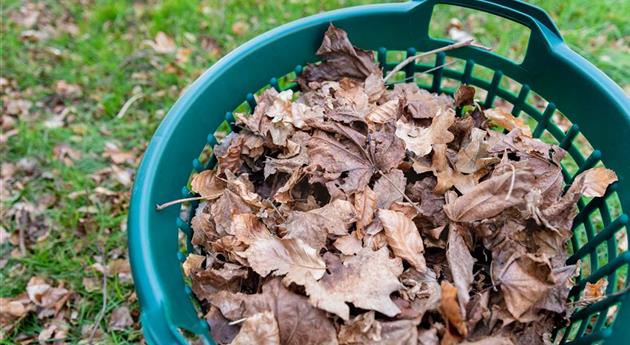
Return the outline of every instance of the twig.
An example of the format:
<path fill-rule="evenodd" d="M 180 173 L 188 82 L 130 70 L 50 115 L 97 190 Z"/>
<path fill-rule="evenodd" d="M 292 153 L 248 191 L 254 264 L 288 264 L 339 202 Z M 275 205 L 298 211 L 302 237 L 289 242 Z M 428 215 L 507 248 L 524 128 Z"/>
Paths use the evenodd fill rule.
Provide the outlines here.
<path fill-rule="evenodd" d="M 513 191 L 513 190 L 515 183 L 515 179 L 516 169 L 512 164 L 508 164 L 512 169 L 512 173 L 510 186 L 507 194 L 504 200 L 509 200 Z"/>
<path fill-rule="evenodd" d="M 599 296 L 600 297 L 588 298 L 583 298 L 579 300 L 572 302 L 566 303 L 570 307 L 584 307 L 589 305 L 600 301 L 608 297 L 614 297 L 625 294 L 626 293 L 630 291 L 630 287 L 627 287 L 623 289 L 611 294 Z"/>
<path fill-rule="evenodd" d="M 378 170 L 378 171 L 385 180 L 389 182 L 394 189 L 402 195 L 404 199 L 410 203 L 416 210 L 417 211 L 421 213 L 421 209 L 417 206 L 415 202 L 414 202 L 402 191 L 395 185 L 393 181 L 390 180 L 382 170 Z"/>
<path fill-rule="evenodd" d="M 417 54 L 413 56 L 407 58 L 394 67 L 386 76 L 383 81 L 385 82 L 407 65 L 412 62 L 416 61 L 420 58 L 425 56 L 459 48 L 472 45 L 475 39 L 469 39 L 467 40 L 461 41 L 439 48 Z"/>
<path fill-rule="evenodd" d="M 230 325 L 230 326 L 239 324 L 247 320 L 249 318 L 247 317 L 239 319 L 232 321 L 227 324 Z"/>
<path fill-rule="evenodd" d="M 134 95 L 126 101 L 116 116 L 116 119 L 119 119 L 123 117 L 134 102 L 143 97 L 143 93 L 139 93 Z"/>
<path fill-rule="evenodd" d="M 269 200 L 271 205 L 274 210 L 280 217 L 285 223 L 287 220 L 282 214 L 273 202 L 274 201 Z"/>
<path fill-rule="evenodd" d="M 103 248 L 99 246 L 99 250 L 101 254 L 102 264 L 104 268 L 103 272 L 102 289 L 102 306 L 96 319 L 89 337 L 87 343 L 92 345 L 92 342 L 100 323 L 105 315 L 107 304 L 107 272 L 106 257 Z"/>
<path fill-rule="evenodd" d="M 209 198 L 202 196 L 198 196 L 200 197 L 193 197 L 185 198 L 174 200 L 161 204 L 157 204 L 156 206 L 156 210 L 159 211 L 170 206 L 183 203 L 185 202 L 203 200 Z"/>
<path fill-rule="evenodd" d="M 23 224 L 19 224 L 19 228 L 18 232 L 19 238 L 19 247 L 21 255 L 24 256 L 28 253 L 27 252 L 25 244 L 24 232 L 24 228 Z"/>
<path fill-rule="evenodd" d="M 441 65 L 433 67 L 424 71 L 417 73 L 420 74 L 427 74 L 439 69 L 440 69 L 453 64 L 457 62 L 458 61 L 451 61 Z M 392 85 L 398 82 L 405 82 L 413 79 L 417 76 L 412 76 L 405 78 L 402 80 L 387 84 L 385 85 Z"/>

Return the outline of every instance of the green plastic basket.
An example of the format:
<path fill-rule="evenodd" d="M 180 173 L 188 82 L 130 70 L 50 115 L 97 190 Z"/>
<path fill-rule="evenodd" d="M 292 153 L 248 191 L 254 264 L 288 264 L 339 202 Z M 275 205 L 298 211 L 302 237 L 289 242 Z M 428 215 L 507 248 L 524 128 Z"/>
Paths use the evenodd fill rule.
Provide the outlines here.
<path fill-rule="evenodd" d="M 461 61 L 463 69 L 440 68 L 431 73 L 432 83 L 424 86 L 434 92 L 453 92 L 444 86 L 449 81 L 463 82 L 487 91 L 484 106 L 491 107 L 498 98 L 513 104 L 513 115 L 526 114 L 535 125 L 533 135 L 555 141 L 569 152 L 571 163 L 564 166 L 565 180 L 570 183 L 575 175 L 600 163 L 617 172 L 620 181 L 610 186 L 605 197 L 581 201 L 574 225 L 576 235 L 572 239 L 569 263 L 580 262 L 582 272 L 569 298 L 578 300 L 586 284 L 604 278 L 608 281 L 605 298 L 572 313 L 568 327 L 556 331 L 556 341 L 573 344 L 630 344 L 630 303 L 627 292 L 630 256 L 626 226 L 629 218 L 621 210 L 630 210 L 630 155 L 626 149 L 630 135 L 630 101 L 613 81 L 567 46 L 549 16 L 538 7 L 512 0 L 426 0 L 403 3 L 363 6 L 333 11 L 298 20 L 261 35 L 227 55 L 202 75 L 175 104 L 156 132 L 145 154 L 134 185 L 129 218 L 129 250 L 135 285 L 141 308 L 141 321 L 147 341 L 151 344 L 188 344 L 186 333 L 195 335 L 204 343 L 213 344 L 206 321 L 199 317 L 190 287 L 185 283 L 181 264 L 190 248 L 191 229 L 188 220 L 196 204 L 187 205 L 188 213 L 174 207 L 156 212 L 155 204 L 191 195 L 186 187 L 192 171 L 201 171 L 214 165 L 213 157 L 206 152 L 216 144 L 215 130 L 224 123 L 234 121 L 231 111 L 238 107 L 255 108 L 254 92 L 270 85 L 278 89 L 297 88 L 295 83 L 286 82 L 301 71 L 301 65 L 318 60 L 315 53 L 330 22 L 346 30 L 356 46 L 377 51 L 379 59 L 386 71 L 394 67 L 386 58 L 388 51 L 402 51 L 409 55 L 447 45 L 449 41 L 431 38 L 427 32 L 435 4 L 450 4 L 482 11 L 503 17 L 526 26 L 531 32 L 524 60 L 519 64 L 491 52 L 469 47 L 438 54 L 433 65 L 415 64 L 403 70 L 407 77 L 443 64 L 447 58 Z M 548 103 L 542 111 L 529 100 L 534 92 Z M 509 78 L 520 86 L 518 93 L 512 93 L 500 82 Z M 492 77 L 487 80 L 475 73 L 478 65 L 492 70 Z M 180 230 L 188 239 L 188 247 L 182 251 L 179 240 Z M 558 123 L 560 119 L 567 130 L 562 130 Z"/>

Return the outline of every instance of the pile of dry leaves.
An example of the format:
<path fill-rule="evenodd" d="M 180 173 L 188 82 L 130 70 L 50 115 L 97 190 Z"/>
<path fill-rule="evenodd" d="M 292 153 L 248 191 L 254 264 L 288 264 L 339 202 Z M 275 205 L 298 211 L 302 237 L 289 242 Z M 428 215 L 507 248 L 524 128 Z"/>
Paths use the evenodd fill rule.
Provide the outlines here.
<path fill-rule="evenodd" d="M 554 327 L 564 324 L 566 300 L 577 267 L 565 265 L 565 249 L 580 196 L 599 197 L 616 178 L 614 172 L 600 167 L 582 172 L 565 192 L 560 163 L 566 151 L 533 138 L 524 121 L 498 109 L 481 109 L 474 101 L 474 88 L 463 85 L 453 97 L 432 94 L 412 84 L 399 84 L 386 89 L 382 72 L 371 53 L 352 46 L 345 32 L 331 25 L 318 52 L 323 62 L 306 67 L 299 80 L 302 92 L 267 90 L 259 96 L 252 116 L 238 116 L 236 133 L 229 134 L 215 150 L 219 166 L 193 176 L 192 189 L 203 198 L 192 221 L 194 232 L 193 243 L 201 255 L 191 254 L 184 265 L 185 272 L 192 280 L 193 290 L 205 309 L 212 334 L 219 343 L 244 344 L 543 344 Z"/>

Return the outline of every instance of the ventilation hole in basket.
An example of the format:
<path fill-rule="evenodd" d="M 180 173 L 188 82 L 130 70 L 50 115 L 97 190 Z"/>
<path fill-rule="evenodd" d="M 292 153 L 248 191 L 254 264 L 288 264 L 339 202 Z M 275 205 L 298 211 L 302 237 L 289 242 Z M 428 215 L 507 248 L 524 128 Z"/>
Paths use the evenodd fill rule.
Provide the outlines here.
<path fill-rule="evenodd" d="M 182 203 L 180 207 L 180 218 L 185 221 L 189 221 L 189 215 L 193 206 L 189 203 Z"/>
<path fill-rule="evenodd" d="M 573 236 L 575 237 L 577 245 L 577 248 L 574 248 L 576 251 L 589 241 L 588 240 L 584 224 L 578 224 L 573 230 Z"/>
<path fill-rule="evenodd" d="M 404 71 L 401 71 L 397 72 L 388 79 L 387 83 L 391 85 L 391 84 L 402 83 L 406 82 L 406 74 Z"/>
<path fill-rule="evenodd" d="M 611 219 L 615 219 L 622 215 L 620 200 L 618 195 L 616 192 L 612 192 L 606 199 L 605 202 L 608 209 L 610 213 Z"/>
<path fill-rule="evenodd" d="M 292 72 L 278 78 L 278 84 L 280 89 L 283 90 L 290 88 L 294 85 L 296 84 L 297 74 L 294 72 Z"/>
<path fill-rule="evenodd" d="M 397 64 L 407 57 L 406 51 L 394 50 L 388 50 L 386 53 L 386 60 L 385 60 L 387 64 Z"/>
<path fill-rule="evenodd" d="M 599 311 L 590 316 L 588 319 L 588 321 L 584 330 L 583 334 L 578 334 L 578 336 L 587 335 L 592 333 L 593 329 L 598 318 L 601 312 Z"/>
<path fill-rule="evenodd" d="M 213 149 L 209 146 L 211 145 L 206 144 L 198 157 L 198 159 L 202 164 L 207 165 L 207 164 L 212 156 Z"/>
<path fill-rule="evenodd" d="M 504 75 L 501 80 L 499 84 L 499 88 L 504 91 L 508 93 L 514 97 L 516 97 L 522 87 L 522 84 L 509 77 Z"/>
<path fill-rule="evenodd" d="M 302 95 L 301 91 L 297 90 L 298 91 L 294 90 L 292 98 L 292 102 L 294 102 L 298 100 L 301 96 Z"/>
<path fill-rule="evenodd" d="M 455 40 L 465 39 L 471 36 L 481 44 L 492 48 L 493 52 L 518 63 L 522 62 L 525 56 L 531 31 L 525 26 L 510 20 L 489 13 L 458 6 L 439 4 L 434 6 L 429 29 L 429 35 L 433 38 Z M 485 29 L 492 26 L 502 28 L 498 31 L 492 31 Z"/>
<path fill-rule="evenodd" d="M 575 339 L 579 330 L 581 323 L 582 325 L 583 320 L 579 319 L 572 322 L 568 329 L 566 336 L 566 341 L 571 341 Z"/>
<path fill-rule="evenodd" d="M 604 227 L 604 223 L 603 223 L 601 211 L 599 209 L 595 209 L 589 216 L 589 218 L 593 227 L 593 231 L 598 234 Z"/>
<path fill-rule="evenodd" d="M 590 256 L 586 255 L 579 260 L 580 274 L 580 279 L 583 279 L 589 276 L 591 276 L 590 275 L 592 271 L 592 267 L 591 263 Z"/>
<path fill-rule="evenodd" d="M 555 335 L 553 335 L 551 339 L 553 341 L 550 343 L 555 344 L 559 344 L 561 338 L 562 339 L 567 330 L 567 327 L 562 327 L 564 328 L 557 329 Z"/>
<path fill-rule="evenodd" d="M 594 149 L 590 143 L 587 139 L 582 133 L 578 133 L 574 140 L 575 145 L 578 150 L 584 157 L 588 157 L 589 156 L 593 153 Z"/>
<path fill-rule="evenodd" d="M 597 266 L 601 267 L 605 265 L 610 261 L 608 256 L 608 252 L 607 243 L 603 243 L 599 244 L 596 248 Z"/>
<path fill-rule="evenodd" d="M 559 144 L 558 140 L 551 134 L 549 130 L 545 130 L 540 137 L 541 138 L 539 139 L 548 144 L 557 145 Z"/>
<path fill-rule="evenodd" d="M 573 244 L 570 240 L 567 244 L 567 246 L 566 250 L 568 255 L 570 256 L 574 254 L 575 253 L 575 249 L 573 248 Z"/>
<path fill-rule="evenodd" d="M 511 102 L 501 97 L 495 97 L 492 107 L 500 109 L 506 112 L 511 112 L 514 106 Z"/>
<path fill-rule="evenodd" d="M 534 91 L 530 91 L 526 99 L 526 103 L 536 109 L 541 113 L 545 110 L 549 103 L 546 99 L 539 95 L 535 92 Z"/>
<path fill-rule="evenodd" d="M 459 73 L 463 73 L 465 69 L 466 61 L 461 59 L 450 56 L 446 56 L 445 61 L 445 69 L 451 71 Z"/>
<path fill-rule="evenodd" d="M 273 87 L 269 84 L 267 84 L 255 92 L 254 91 L 254 95 L 258 98 L 258 96 L 262 95 L 265 91 Z"/>
<path fill-rule="evenodd" d="M 247 101 L 245 101 L 240 104 L 234 109 L 234 113 L 240 113 L 251 114 L 252 112 L 252 110 L 250 106 Z"/>
<path fill-rule="evenodd" d="M 551 120 L 562 132 L 566 132 L 572 125 L 571 121 L 561 112 L 557 110 L 555 111 L 553 115 Z"/>
<path fill-rule="evenodd" d="M 574 158 L 569 154 L 566 154 L 561 161 L 562 166 L 570 176 L 572 176 L 578 171 L 579 167 L 576 162 Z"/>
<path fill-rule="evenodd" d="M 189 240 L 187 234 L 183 231 L 180 230 L 178 233 L 178 248 L 180 252 L 185 253 L 189 253 L 188 246 L 187 244 Z"/>
<path fill-rule="evenodd" d="M 435 61 L 436 57 L 434 54 L 424 56 L 420 57 L 415 60 L 416 66 L 418 66 L 419 71 L 428 69 L 432 69 L 436 67 L 435 65 Z"/>
<path fill-rule="evenodd" d="M 426 89 L 430 89 L 432 85 L 433 78 L 433 74 L 421 73 L 415 73 L 414 76 L 414 82 L 421 88 Z"/>
<path fill-rule="evenodd" d="M 486 89 L 480 87 L 476 87 L 475 98 L 479 103 L 479 104 L 483 104 L 484 100 L 488 97 L 487 96 L 488 93 Z"/>
<path fill-rule="evenodd" d="M 624 253 L 624 252 L 628 251 L 628 229 L 626 225 L 619 230 L 615 233 L 615 237 L 617 244 L 616 252 L 617 256 L 618 256 Z"/>
<path fill-rule="evenodd" d="M 487 83 L 490 83 L 494 74 L 493 70 L 475 63 L 475 66 L 473 67 L 472 76 L 475 79 L 477 79 Z"/>
<path fill-rule="evenodd" d="M 217 142 L 218 143 L 222 143 L 225 138 L 228 134 L 232 132 L 232 128 L 230 126 L 227 121 L 223 121 L 218 127 L 216 131 L 213 134 Z M 234 116 L 236 116 L 240 115 L 238 113 L 234 113 L 237 114 Z M 248 116 L 244 114 L 243 114 L 240 116 Z"/>
<path fill-rule="evenodd" d="M 619 304 L 617 303 L 618 304 L 614 304 L 607 309 L 606 314 L 606 319 L 604 322 L 604 328 L 608 328 L 613 325 L 614 322 L 618 314 L 619 308 Z"/>
<path fill-rule="evenodd" d="M 444 77 L 443 76 L 442 81 L 441 91 L 444 93 L 450 94 L 454 94 L 461 84 L 460 80 L 449 78 Z"/>

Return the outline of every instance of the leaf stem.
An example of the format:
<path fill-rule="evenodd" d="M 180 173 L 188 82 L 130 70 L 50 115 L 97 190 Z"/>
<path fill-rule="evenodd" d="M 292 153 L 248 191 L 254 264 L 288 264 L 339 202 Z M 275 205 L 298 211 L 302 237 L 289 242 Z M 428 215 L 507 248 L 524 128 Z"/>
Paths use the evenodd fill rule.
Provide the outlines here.
<path fill-rule="evenodd" d="M 404 199 L 410 203 L 419 213 L 421 213 L 421 209 L 417 206 L 415 202 L 414 202 L 402 191 L 395 184 L 382 170 L 378 170 L 378 171 L 385 180 L 389 182 L 394 189 L 402 195 Z"/>

